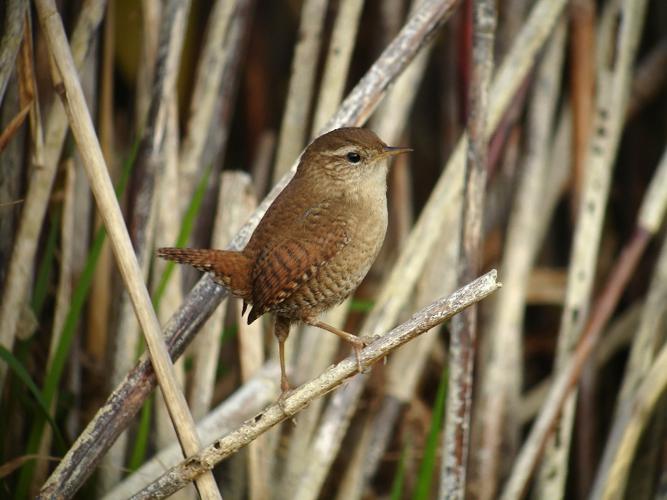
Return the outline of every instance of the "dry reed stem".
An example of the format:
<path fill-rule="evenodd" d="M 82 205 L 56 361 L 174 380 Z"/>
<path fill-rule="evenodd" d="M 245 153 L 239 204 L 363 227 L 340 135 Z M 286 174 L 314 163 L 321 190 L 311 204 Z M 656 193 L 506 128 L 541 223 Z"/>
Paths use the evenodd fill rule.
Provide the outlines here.
<path fill-rule="evenodd" d="M 301 13 L 301 17 L 298 36 L 291 68 L 291 74 L 283 116 L 280 128 L 273 178 L 275 184 L 287 171 L 304 147 L 311 108 L 311 103 L 319 57 L 323 27 L 328 1 L 324 0 L 304 0 Z"/>
<path fill-rule="evenodd" d="M 87 311 L 87 323 L 85 345 L 86 353 L 93 358 L 94 363 L 101 365 L 105 362 L 108 342 L 109 308 L 111 301 L 111 272 L 113 259 L 109 242 L 105 238 L 95 269 L 90 292 L 90 298 Z M 99 136 L 103 154 L 108 165 L 112 170 L 112 178 L 115 178 L 114 154 L 113 87 L 113 67 L 115 48 L 115 4 L 107 4 L 103 38 L 103 47 L 101 57 L 99 111 Z M 102 224 L 99 214 L 95 214 L 94 226 L 97 230 Z"/>
<path fill-rule="evenodd" d="M 388 143 L 394 144 L 399 141 L 406 123 L 432 51 L 432 45 L 424 49 L 415 59 L 397 81 L 387 97 L 372 119 L 374 130 Z M 393 423 L 389 422 L 382 427 L 374 417 L 367 420 L 365 428 L 370 428 L 363 433 L 368 439 L 358 440 L 354 457 L 359 462 L 352 461 L 347 465 L 346 481 L 339 491 L 339 496 L 351 495 L 350 498 L 356 498 L 361 492 L 365 484 L 374 472 L 379 457 L 377 453 L 379 448 L 378 437 L 375 431 L 382 432 L 383 429 L 391 429 Z M 412 381 L 416 382 L 416 377 L 420 370 L 421 364 L 414 356 L 420 345 L 433 343 L 434 335 L 421 338 L 397 354 L 398 360 L 391 359 L 390 367 L 401 365 L 402 376 L 400 384 L 404 387 Z M 449 285 L 420 302 L 416 306 L 423 306 L 435 297 L 448 293 L 454 288 L 454 283 L 450 283 L 446 280 L 439 280 L 439 283 Z M 439 234 L 457 225 L 445 214 L 438 232 Z M 318 449 L 312 453 L 308 461 L 316 462 L 320 453 Z M 392 387 L 390 371 L 387 385 L 390 391 Z M 400 360 L 406 361 L 410 358 L 409 369 Z M 412 4 L 412 13 L 416 9 L 418 2 Z M 452 200 L 451 206 L 457 207 L 457 200 Z M 433 252 L 431 259 L 441 252 Z M 447 241 L 456 241 L 455 237 Z M 399 165 L 395 165 L 391 168 L 396 169 Z M 446 214 L 452 214 L 451 209 Z"/>
<path fill-rule="evenodd" d="M 24 20 L 29 2 L 26 0 L 8 0 L 5 9 L 3 34 L 0 40 L 0 105 L 3 101 L 3 97 L 13 69 L 14 65 L 23 37 Z"/>
<path fill-rule="evenodd" d="M 373 310 L 362 328 L 362 334 L 390 328 L 404 305 L 421 270 L 426 258 L 437 238 L 440 218 L 444 209 L 462 188 L 464 162 L 464 150 L 467 140 L 465 136 L 460 140 L 443 171 L 386 282 Z M 504 110 L 519 87 L 525 75 L 532 66 L 539 50 L 548 35 L 564 5 L 564 0 L 544 0 L 534 7 L 512 50 L 500 68 L 494 80 L 489 112 L 488 133 L 497 127 Z M 345 389 L 334 394 L 324 415 L 319 432 L 313 444 L 319 451 L 319 460 L 310 462 L 300 485 L 305 495 L 298 500 L 311 498 L 312 492 L 320 489 L 312 484 L 323 484 L 324 478 L 337 452 L 366 381 L 366 377 L 357 377 Z"/>
<path fill-rule="evenodd" d="M 421 336 L 394 354 L 388 361 L 386 372 L 386 392 L 380 409 L 366 425 L 371 429 L 371 434 L 367 447 L 362 450 L 361 472 L 355 492 L 362 493 L 377 471 L 389 443 L 402 407 L 408 404 L 415 396 L 419 380 L 438 340 L 436 335 Z M 458 258 L 461 197 L 460 192 L 451 203 L 450 207 L 442 216 L 439 240 L 426 261 L 420 278 L 415 287 L 414 305 L 421 308 L 435 298 L 451 292 L 456 287 L 456 275 L 452 271 L 456 266 Z"/>
<path fill-rule="evenodd" d="M 188 482 L 188 478 L 196 476 L 212 468 L 215 464 L 235 452 L 278 423 L 290 418 L 316 398 L 324 395 L 344 383 L 346 379 L 357 374 L 357 363 L 354 355 L 351 355 L 313 380 L 292 391 L 282 402 L 273 404 L 228 435 L 216 441 L 197 456 L 182 462 L 132 498 L 160 498 L 175 492 Z M 387 333 L 380 336 L 363 349 L 361 356 L 362 367 L 369 367 L 376 362 L 381 360 L 401 346 L 497 290 L 500 285 L 496 280 L 496 271 L 490 271 L 447 297 L 442 298 L 413 315 L 409 320 Z"/>
<path fill-rule="evenodd" d="M 656 265 L 642 313 L 638 329 L 634 338 L 618 398 L 616 412 L 596 477 L 591 498 L 607 498 L 612 496 L 611 492 L 620 497 L 623 493 L 628 472 L 627 465 L 623 465 L 623 470 L 619 473 L 618 468 L 612 476 L 612 469 L 622 466 L 618 464 L 621 441 L 625 433 L 637 431 L 629 429 L 629 419 L 636 410 L 637 401 L 635 397 L 641 390 L 642 384 L 646 381 L 647 373 L 652 370 L 659 346 L 664 343 L 665 301 L 667 294 L 667 241 L 664 241 Z M 667 201 L 667 151 L 665 151 L 641 206 L 637 224 L 650 235 L 656 235 L 664 218 Z M 621 460 L 630 460 L 636 443 L 632 443 L 628 457 Z M 647 422 L 641 422 L 642 427 Z"/>
<path fill-rule="evenodd" d="M 138 65 L 137 71 L 135 107 L 135 127 L 139 135 L 143 132 L 150 105 L 156 64 L 158 55 L 160 28 L 160 20 L 162 16 L 164 2 L 156 2 L 152 0 L 141 0 L 141 11 L 142 29 L 140 61 L 143 63 Z"/>
<path fill-rule="evenodd" d="M 595 2 L 591 0 L 575 0 L 570 4 L 571 41 L 570 48 L 572 59 L 572 68 L 570 85 L 572 97 L 573 117 L 573 174 L 572 213 L 576 214 L 576 209 L 582 193 L 586 156 L 594 111 L 595 65 L 594 59 L 595 49 Z"/>
<path fill-rule="evenodd" d="M 297 486 L 310 458 L 312 437 L 318 423 L 325 401 L 321 398 L 316 400 L 300 413 L 298 419 L 298 432 L 294 432 L 290 438 L 283 474 L 275 498 L 293 498 L 294 490 Z M 322 335 L 322 330 L 306 325 L 301 333 L 298 355 L 292 357 L 296 362 L 292 379 L 298 385 L 315 377 L 331 365 L 340 345 L 339 337 L 332 335 Z M 327 312 L 323 316 L 322 321 L 338 328 L 343 328 L 351 300 L 348 300 Z"/>
<path fill-rule="evenodd" d="M 147 248 L 170 246 L 176 242 L 180 228 L 174 222 L 182 219 L 180 208 L 182 201 L 179 191 L 178 158 L 179 138 L 178 115 L 178 105 L 176 95 L 173 91 L 168 98 L 165 136 L 163 142 L 162 160 L 164 165 L 161 172 L 156 172 L 155 215 L 155 220 L 154 245 L 148 244 Z M 161 298 L 157 313 L 160 324 L 165 324 L 182 302 L 182 266 L 176 266 Z M 169 415 L 161 394 L 157 393 L 155 401 L 155 441 L 158 448 L 165 447 L 176 439 Z M 174 363 L 175 372 L 180 387 L 185 387 L 184 359 L 181 359 Z M 153 270 L 154 280 L 159 282 L 167 262 L 162 260 L 155 263 Z M 137 360 L 133 355 L 132 361 Z"/>
<path fill-rule="evenodd" d="M 613 270 L 601 296 L 598 300 L 575 351 L 558 373 L 550 391 L 549 396 L 532 429 L 514 466 L 513 472 L 503 494 L 503 498 L 512 499 L 521 496 L 527 487 L 527 483 L 541 453 L 547 438 L 550 434 L 567 396 L 578 378 L 588 357 L 597 343 L 602 329 L 612 312 L 621 293 L 649 240 L 651 233 L 639 225 L 632 239 L 626 246 Z M 625 4 L 630 11 L 624 11 L 624 17 L 628 22 L 621 31 L 621 50 L 618 61 L 618 67 L 629 66 L 642 23 L 641 6 L 639 12 L 632 10 L 632 6 Z M 657 213 L 664 217 L 665 193 L 663 186 L 655 187 L 663 183 L 661 168 L 653 179 L 645 199 L 656 200 L 656 206 L 663 207 Z M 614 88 L 616 100 L 628 94 L 627 72 L 618 70 Z M 613 114 L 621 117 L 618 121 L 623 121 L 625 106 L 617 105 L 613 108 Z"/>
<path fill-rule="evenodd" d="M 509 221 L 501 268 L 507 284 L 496 297 L 488 338 L 490 343 L 489 361 L 485 370 L 479 409 L 482 421 L 482 443 L 477 458 L 479 469 L 475 475 L 479 480 L 479 494 L 482 499 L 494 499 L 500 474 L 501 448 L 505 458 L 518 444 L 520 425 L 515 414 L 520 397 L 523 377 L 521 372 L 523 320 L 529 278 L 541 241 L 537 239 L 540 234 L 539 228 L 545 221 L 535 215 L 546 209 L 544 195 L 550 164 L 547 160 L 560 88 L 560 80 L 566 37 L 565 25 L 562 20 L 556 27 L 538 67 L 528 108 L 527 149 Z"/>
<path fill-rule="evenodd" d="M 198 422 L 197 427 L 198 432 L 205 443 L 211 443 L 219 436 L 228 433 L 271 403 L 275 400 L 279 393 L 279 368 L 276 363 L 270 362 L 264 365 L 254 377 L 242 385 L 238 389 Z M 159 451 L 136 471 L 125 479 L 106 495 L 104 499 L 127 498 L 133 493 L 149 484 L 172 466 L 177 465 L 182 458 L 181 450 L 176 442 L 168 447 Z"/>
<path fill-rule="evenodd" d="M 334 24 L 328 49 L 319 93 L 313 119 L 312 133 L 313 137 L 334 114 L 339 105 L 342 98 L 357 35 L 364 0 L 340 0 L 338 4 L 338 10 Z"/>
<path fill-rule="evenodd" d="M 12 351 L 15 338 L 20 329 L 21 314 L 25 311 L 29 297 L 32 275 L 31 264 L 35 254 L 51 186 L 44 183 L 31 183 L 23 207 L 19 229 L 17 233 L 5 281 L 0 312 L 0 342 L 8 351 Z M 16 62 L 19 91 L 19 101 L 21 106 L 28 106 L 29 127 L 31 143 L 30 160 L 33 172 L 42 170 L 45 162 L 44 132 L 33 64 L 34 60 L 32 38 L 31 11 L 26 11 L 23 19 L 21 20 L 23 39 Z M 7 366 L 4 362 L 0 362 L 0 396 L 3 390 Z M 47 200 L 35 200 L 38 195 L 46 196 Z"/>
<path fill-rule="evenodd" d="M 621 13 L 624 21 L 619 33 L 618 54 L 614 67 L 600 66 L 598 74 L 598 102 L 586 165 L 586 172 L 568 272 L 568 285 L 559 334 L 559 343 L 555 366 L 556 372 L 561 369 L 576 345 L 587 320 L 590 297 L 594 281 L 595 269 L 612 169 L 624 121 L 635 53 L 642 26 L 645 1 L 623 3 Z M 558 498 L 564 494 L 565 481 L 575 405 L 575 399 L 572 395 L 563 411 L 558 431 L 558 437 L 547 449 L 541 469 L 538 494 L 550 498 Z"/>
<path fill-rule="evenodd" d="M 599 482 L 599 490 L 593 490 L 591 498 L 608 500 L 624 498 L 625 487 L 639 440 L 653 413 L 657 404 L 667 388 L 667 346 L 663 346 L 657 356 L 638 389 L 627 405 L 623 406 L 613 427 L 610 442 L 609 453 L 613 457 L 606 476 L 608 480 Z"/>
<path fill-rule="evenodd" d="M 667 79 L 667 71 L 663 71 L 667 66 L 667 37 L 665 37 L 638 63 L 628 104 L 628 119 L 634 117 L 641 108 L 650 100 L 656 96 L 664 86 Z"/>
<path fill-rule="evenodd" d="M 365 415 L 359 424 L 360 430 L 355 439 L 356 446 L 350 454 L 344 473 L 341 478 L 338 485 L 335 500 L 361 499 L 362 491 L 364 482 L 363 479 L 365 452 L 370 446 L 372 437 L 373 429 L 370 424 L 371 419 L 376 415 Z"/>
<path fill-rule="evenodd" d="M 459 248 L 458 283 L 464 283 L 477 273 L 481 265 L 483 238 L 482 232 L 487 173 L 489 88 L 494 65 L 493 54 L 497 14 L 494 0 L 474 0 L 473 5 L 473 39 L 471 81 L 469 91 L 470 114 L 467 120 L 468 139 L 464 179 Z M 463 499 L 465 495 L 472 411 L 473 377 L 475 350 L 478 325 L 477 308 L 473 306 L 454 319 L 451 326 L 448 366 L 448 385 L 442 437 L 442 457 L 440 471 L 439 499 Z"/>
<path fill-rule="evenodd" d="M 67 130 L 67 117 L 60 102 L 55 101 L 47 116 L 44 138 L 43 163 L 32 170 L 26 195 L 23 203 L 19 228 L 16 233 L 14 246 L 5 281 L 5 290 L 11 290 L 11 293 L 3 293 L 0 308 L 0 344 L 11 351 L 17 326 L 29 285 L 32 262 L 35 256 L 37 243 L 49 200 L 49 196 L 56 172 L 58 162 Z M 72 35 L 71 48 L 76 67 L 81 67 L 90 43 L 91 38 L 101 20 L 104 10 L 105 0 L 87 2 L 83 6 Z M 4 384 L 5 363 L 0 363 L 0 393 Z"/>
<path fill-rule="evenodd" d="M 194 418 L 198 420 L 207 414 L 212 402 L 216 371 L 220 350 L 220 343 L 226 307 L 224 302 L 213 313 L 194 342 L 192 347 L 193 357 L 193 364 L 192 383 L 190 393 L 190 402 Z M 246 173 L 233 171 L 225 171 L 221 175 L 216 217 L 214 222 L 211 243 L 212 248 L 224 248 L 255 208 L 256 200 L 252 193 L 252 181 Z"/>
<path fill-rule="evenodd" d="M 62 80 L 62 99 L 95 196 L 110 237 L 121 273 L 131 296 L 144 331 L 154 367 L 167 401 L 185 453 L 190 455 L 200 447 L 192 417 L 188 411 L 184 396 L 178 389 L 169 358 L 149 296 L 142 279 L 142 274 L 135 256 L 107 170 L 82 91 L 60 17 L 53 1 L 37 0 L 36 4 L 41 24 L 49 49 Z M 208 498 L 220 497 L 213 477 L 209 473 L 198 485 L 201 494 Z"/>
<path fill-rule="evenodd" d="M 7 145 L 18 132 L 29 113 L 31 108 L 31 102 L 21 109 L 0 133 L 0 153 L 2 153 Z"/>
<path fill-rule="evenodd" d="M 641 311 L 641 304 L 635 303 L 615 319 L 608 327 L 595 352 L 595 365 L 598 370 L 608 363 L 611 359 L 630 344 L 637 328 Z M 547 377 L 525 393 L 522 397 L 517 415 L 521 425 L 529 424 L 538 414 L 546 399 L 553 381 L 551 377 Z"/>
<path fill-rule="evenodd" d="M 75 171 L 73 161 L 70 159 L 65 162 L 65 176 L 64 197 L 62 211 L 60 247 L 59 255 L 60 259 L 59 280 L 56 295 L 56 301 L 52 327 L 52 334 L 49 347 L 47 366 L 47 373 L 50 371 L 62 333 L 62 329 L 70 304 L 72 285 L 72 265 L 73 247 L 75 240 L 74 220 L 75 216 L 74 209 L 74 203 Z M 39 460 L 36 465 L 33 476 L 30 495 L 32 497 L 37 494 L 39 486 L 45 480 L 48 469 L 48 462 Z M 37 452 L 38 456 L 48 456 L 52 440 L 52 430 L 50 426 L 45 426 Z M 51 415 L 55 414 L 57 395 L 51 401 L 50 409 Z"/>
<path fill-rule="evenodd" d="M 263 364 L 265 350 L 263 324 L 260 320 L 248 326 L 244 321 L 242 313 L 242 302 L 238 299 L 233 299 L 236 310 L 236 316 L 238 320 L 238 332 L 237 336 L 239 348 L 239 360 L 242 383 L 247 382 L 256 374 Z M 269 457 L 276 455 L 268 450 L 272 443 L 267 440 L 271 435 L 265 435 L 259 437 L 249 444 L 247 452 L 248 482 L 249 497 L 255 500 L 269 500 L 269 487 L 271 483 L 269 475 L 271 461 Z"/>
<path fill-rule="evenodd" d="M 512 472 L 504 488 L 500 498 L 504 500 L 513 500 L 524 496 L 531 476 L 538 463 L 540 457 L 555 426 L 568 397 L 575 388 L 588 359 L 599 341 L 601 333 L 648 242 L 647 233 L 640 230 L 624 248 L 601 296 L 597 301 L 590 319 L 573 354 L 566 361 L 563 367 L 558 371 L 550 388 L 549 393 L 513 466 Z"/>
<path fill-rule="evenodd" d="M 229 55 L 228 48 L 225 42 L 227 36 L 230 20 L 238 2 L 230 0 L 217 0 L 214 4 L 207 22 L 206 33 L 197 67 L 186 129 L 186 135 L 181 146 L 179 165 L 181 173 L 181 191 L 184 203 L 190 200 L 196 184 L 197 177 L 202 171 L 201 157 L 210 129 L 220 92 L 220 88 L 225 65 Z"/>
<path fill-rule="evenodd" d="M 155 380 L 148 360 L 144 357 L 132 372 L 128 373 L 71 448 L 41 490 L 41 495 L 73 494 L 88 476 L 101 457 L 118 435 L 129 423 L 154 386 Z M 434 34 L 456 2 L 427 0 L 353 90 L 342 104 L 338 112 L 327 124 L 327 129 L 363 123 L 381 99 L 390 84 Z M 211 276 L 205 275 L 189 294 L 181 308 L 172 318 L 166 328 L 170 352 L 176 357 L 180 355 L 203 323 L 226 295 L 225 289 L 215 284 Z M 296 164 L 292 168 L 271 191 L 235 237 L 228 248 L 237 250 L 243 247 L 267 208 L 292 177 Z M 513 89 L 513 79 L 508 79 L 505 88 Z M 523 46 L 529 49 L 535 44 L 531 43 Z M 531 55 L 524 59 L 530 65 Z"/>
<path fill-rule="evenodd" d="M 159 36 L 149 106 L 133 171 L 133 183 L 130 196 L 133 200 L 128 218 L 128 226 L 131 234 L 132 244 L 142 271 L 143 281 L 147 281 L 151 258 L 152 242 L 157 224 L 159 195 L 155 193 L 158 180 L 163 174 L 169 140 L 178 136 L 168 133 L 171 100 L 175 98 L 175 89 L 189 5 L 189 1 L 171 0 L 163 5 Z M 113 355 L 111 364 L 110 387 L 117 385 L 136 362 L 136 355 L 140 336 L 138 319 L 134 310 L 134 303 L 127 292 L 122 292 L 119 301 L 119 316 L 113 341 Z M 107 490 L 120 479 L 127 443 L 127 436 L 117 442 L 112 453 L 105 459 L 101 480 L 103 491 Z M 173 438 L 168 417 L 158 397 L 156 408 L 157 420 L 156 425 L 158 440 L 164 443 Z M 175 370 L 177 381 L 183 378 L 177 364 Z"/>

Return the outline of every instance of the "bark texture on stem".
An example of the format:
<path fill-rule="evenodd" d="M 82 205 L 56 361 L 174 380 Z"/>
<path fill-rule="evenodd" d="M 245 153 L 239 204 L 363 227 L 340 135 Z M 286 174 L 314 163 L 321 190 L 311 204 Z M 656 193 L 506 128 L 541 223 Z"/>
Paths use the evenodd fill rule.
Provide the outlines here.
<path fill-rule="evenodd" d="M 470 94 L 470 115 L 468 119 L 468 143 L 463 195 L 459 257 L 459 283 L 464 283 L 477 273 L 480 266 L 482 247 L 482 231 L 487 167 L 489 90 L 493 68 L 493 55 L 497 13 L 494 0 L 476 0 L 473 4 L 473 63 Z M 475 306 L 453 320 L 449 354 L 448 390 L 444 425 L 439 497 L 443 499 L 464 498 L 467 469 L 468 447 L 471 425 L 473 373 L 477 324 L 477 311 Z"/>

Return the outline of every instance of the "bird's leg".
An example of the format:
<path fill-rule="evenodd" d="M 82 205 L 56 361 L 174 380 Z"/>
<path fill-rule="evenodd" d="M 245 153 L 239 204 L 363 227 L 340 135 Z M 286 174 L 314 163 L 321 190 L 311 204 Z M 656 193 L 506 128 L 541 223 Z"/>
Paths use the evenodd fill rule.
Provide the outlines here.
<path fill-rule="evenodd" d="M 354 335 L 334 327 L 318 320 L 307 320 L 305 323 L 325 330 L 335 334 L 347 342 L 351 344 L 355 352 L 359 374 L 364 372 L 361 362 L 361 351 L 367 344 L 367 342 L 360 338 Z"/>
<path fill-rule="evenodd" d="M 287 393 L 290 389 L 286 371 L 285 355 L 284 348 L 285 342 L 288 337 L 289 333 L 290 324 L 289 320 L 281 316 L 276 315 L 274 326 L 274 333 L 279 343 L 279 353 L 281 373 L 281 393 L 280 400 L 284 399 Z"/>

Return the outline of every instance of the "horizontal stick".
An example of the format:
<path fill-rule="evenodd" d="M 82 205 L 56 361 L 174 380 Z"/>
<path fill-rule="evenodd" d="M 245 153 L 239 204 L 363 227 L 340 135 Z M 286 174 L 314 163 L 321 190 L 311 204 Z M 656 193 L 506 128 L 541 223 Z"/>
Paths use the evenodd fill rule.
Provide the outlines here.
<path fill-rule="evenodd" d="M 222 460 L 246 445 L 277 424 L 292 417 L 316 398 L 323 396 L 342 384 L 346 379 L 358 373 L 356 357 L 351 355 L 316 378 L 294 390 L 281 403 L 275 403 L 231 433 L 214 442 L 196 455 L 192 456 L 171 469 L 154 482 L 132 497 L 133 499 L 156 498 L 163 498 L 176 492 L 201 474 L 207 472 Z M 494 269 L 463 287 L 452 294 L 433 303 L 412 316 L 408 321 L 376 339 L 361 351 L 361 366 L 366 368 L 383 359 L 399 347 L 452 317 L 471 305 L 478 302 L 498 289 L 501 285 L 497 280 L 497 272 Z"/>

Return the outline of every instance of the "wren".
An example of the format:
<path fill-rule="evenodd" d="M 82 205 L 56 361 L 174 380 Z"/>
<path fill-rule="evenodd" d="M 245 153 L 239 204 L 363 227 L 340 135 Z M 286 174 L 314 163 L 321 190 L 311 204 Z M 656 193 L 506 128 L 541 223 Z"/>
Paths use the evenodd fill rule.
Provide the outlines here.
<path fill-rule="evenodd" d="M 212 273 L 214 280 L 244 301 L 243 314 L 248 304 L 252 306 L 247 320 L 249 324 L 265 313 L 272 312 L 275 318 L 274 331 L 279 343 L 282 398 L 289 389 L 285 366 L 284 346 L 292 322 L 301 322 L 332 332 L 351 344 L 355 350 L 358 366 L 361 372 L 360 353 L 365 344 L 360 338 L 317 320 L 320 314 L 345 300 L 363 280 L 381 248 L 387 228 L 387 182 L 389 157 L 412 151 L 408 148 L 387 146 L 374 132 L 363 128 L 341 128 L 327 133 L 315 139 L 302 153 L 295 175 L 270 206 L 242 251 L 207 249 L 160 248 L 157 252 L 160 257 L 193 266 L 199 270 Z"/>

